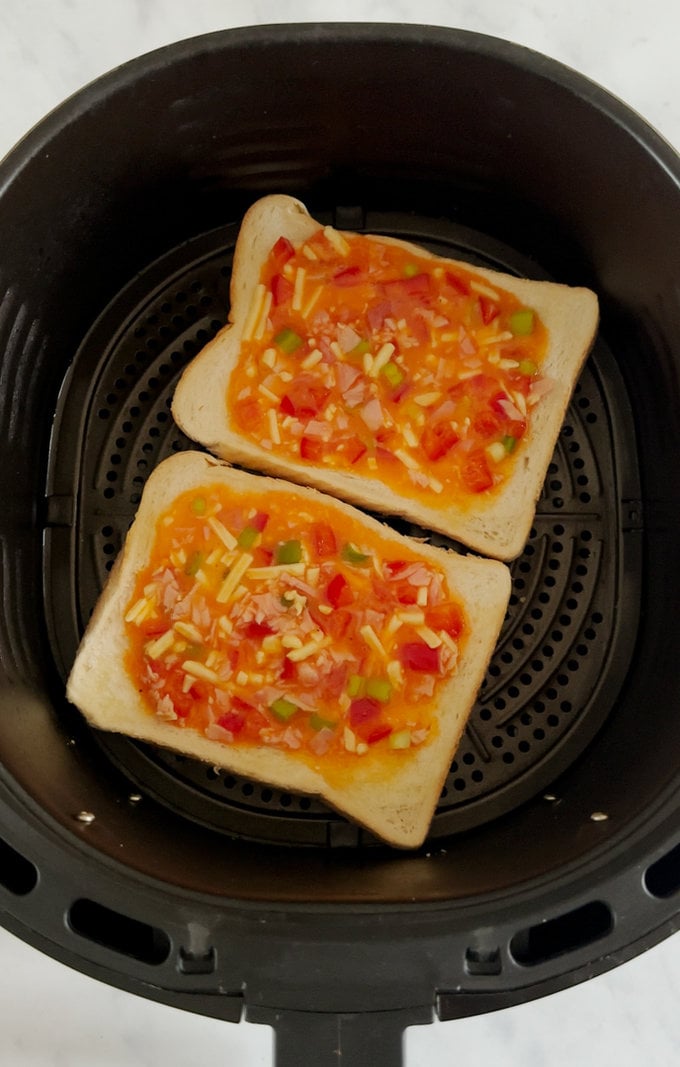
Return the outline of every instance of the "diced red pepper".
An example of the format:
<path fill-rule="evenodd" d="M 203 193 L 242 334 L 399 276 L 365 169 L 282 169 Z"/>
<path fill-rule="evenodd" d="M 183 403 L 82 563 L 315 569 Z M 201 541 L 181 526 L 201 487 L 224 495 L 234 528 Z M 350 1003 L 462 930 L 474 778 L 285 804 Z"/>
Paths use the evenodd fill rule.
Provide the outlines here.
<path fill-rule="evenodd" d="M 419 641 L 415 642 L 408 642 L 400 647 L 399 656 L 402 664 L 405 668 L 421 672 L 435 673 L 439 671 L 439 648 L 430 648 L 425 642 Z"/>
<path fill-rule="evenodd" d="M 296 664 L 286 656 L 283 661 L 283 663 L 278 677 L 283 681 L 290 680 L 296 676 Z"/>
<path fill-rule="evenodd" d="M 350 287 L 361 283 L 364 279 L 364 271 L 358 266 L 353 266 L 344 268 L 334 274 L 332 280 L 333 284 L 340 287 Z"/>
<path fill-rule="evenodd" d="M 354 600 L 354 595 L 350 585 L 342 573 L 336 573 L 329 583 L 326 592 L 326 596 L 330 604 L 335 608 L 351 604 Z"/>
<path fill-rule="evenodd" d="M 421 436 L 420 444 L 429 460 L 436 461 L 444 457 L 459 440 L 459 436 L 448 421 L 442 420 L 426 425 Z"/>
<path fill-rule="evenodd" d="M 374 744 L 388 736 L 392 733 L 392 726 L 387 723 L 381 723 L 369 730 L 365 736 L 365 739 L 368 744 Z"/>
<path fill-rule="evenodd" d="M 271 286 L 273 304 L 278 307 L 292 299 L 294 288 L 293 283 L 282 274 L 275 274 L 272 279 Z"/>
<path fill-rule="evenodd" d="M 274 632 L 272 628 L 267 622 L 258 622 L 253 620 L 246 625 L 244 633 L 247 638 L 252 639 L 260 639 Z"/>
<path fill-rule="evenodd" d="M 464 628 L 464 618 L 462 610 L 458 604 L 444 601 L 428 609 L 426 616 L 426 624 L 435 631 L 444 631 L 457 640 Z"/>
<path fill-rule="evenodd" d="M 337 541 L 333 530 L 328 522 L 318 521 L 311 526 L 311 536 L 316 558 L 324 558 L 336 555 L 338 550 Z"/>
<path fill-rule="evenodd" d="M 490 398 L 490 405 L 493 411 L 507 418 L 505 411 L 502 405 L 502 402 L 510 402 L 510 398 L 505 391 L 499 390 Z"/>
<path fill-rule="evenodd" d="M 469 284 L 467 280 L 451 271 L 446 271 L 445 276 L 446 282 L 458 293 L 462 295 L 468 295 L 470 292 Z"/>
<path fill-rule="evenodd" d="M 273 259 L 279 269 L 294 255 L 295 251 L 293 244 L 285 236 L 281 236 L 275 243 L 272 248 L 269 259 Z"/>
<path fill-rule="evenodd" d="M 361 697 L 352 701 L 348 714 L 349 721 L 351 726 L 355 727 L 379 717 L 382 711 L 382 707 L 379 701 L 371 697 Z"/>
<path fill-rule="evenodd" d="M 500 313 L 499 305 L 493 300 L 481 294 L 478 300 L 482 322 L 486 325 L 490 324 Z"/>
<path fill-rule="evenodd" d="M 392 578 L 398 577 L 410 564 L 408 561 L 398 560 L 391 560 L 386 562 L 385 560 L 384 567 L 389 573 Z"/>
<path fill-rule="evenodd" d="M 474 493 L 482 492 L 489 488 L 493 485 L 493 479 L 487 462 L 486 457 L 482 451 L 477 451 L 471 453 L 461 470 L 462 479 L 467 489 Z"/>
<path fill-rule="evenodd" d="M 286 393 L 281 398 L 279 406 L 280 411 L 285 415 L 293 416 L 295 413 L 295 408 L 291 399 Z"/>
<path fill-rule="evenodd" d="M 268 513 L 257 512 L 253 518 L 249 520 L 248 524 L 260 532 L 262 532 L 267 524 L 269 517 Z"/>
<path fill-rule="evenodd" d="M 324 452 L 324 442 L 319 438 L 313 438 L 306 436 L 302 436 L 300 443 L 300 452 L 301 458 L 316 462 L 321 460 Z"/>

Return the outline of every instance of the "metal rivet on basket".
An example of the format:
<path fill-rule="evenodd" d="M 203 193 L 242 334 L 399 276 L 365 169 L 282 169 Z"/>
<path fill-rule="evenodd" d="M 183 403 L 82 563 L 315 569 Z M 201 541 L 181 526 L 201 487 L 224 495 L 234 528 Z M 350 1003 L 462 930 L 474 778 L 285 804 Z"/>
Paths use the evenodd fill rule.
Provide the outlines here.
<path fill-rule="evenodd" d="M 76 819 L 80 822 L 88 825 L 94 822 L 96 817 L 94 813 L 87 811 L 81 811 L 76 815 Z"/>
<path fill-rule="evenodd" d="M 596 822 L 603 822 L 608 820 L 609 816 L 605 813 L 600 811 L 595 811 L 590 816 L 591 821 Z"/>

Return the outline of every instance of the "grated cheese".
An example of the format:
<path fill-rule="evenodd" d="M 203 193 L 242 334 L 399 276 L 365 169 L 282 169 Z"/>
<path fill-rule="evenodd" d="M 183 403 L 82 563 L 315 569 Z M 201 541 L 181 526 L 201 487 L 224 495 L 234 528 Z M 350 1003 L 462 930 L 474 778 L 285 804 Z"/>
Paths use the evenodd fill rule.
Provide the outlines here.
<path fill-rule="evenodd" d="M 340 255 L 345 256 L 349 253 L 350 247 L 348 243 L 339 231 L 330 226 L 325 226 L 323 233 L 326 238 L 333 247 Z"/>
<path fill-rule="evenodd" d="M 387 659 L 387 654 L 379 638 L 370 624 L 366 624 L 360 628 L 360 634 L 371 649 L 384 659 Z"/>
<path fill-rule="evenodd" d="M 302 267 L 298 267 L 295 275 L 294 290 L 291 305 L 292 310 L 297 311 L 301 311 L 306 273 L 306 268 Z"/>
<path fill-rule="evenodd" d="M 241 579 L 246 572 L 252 565 L 254 557 L 249 553 L 243 553 L 241 557 L 237 559 L 229 573 L 222 583 L 218 592 L 216 598 L 219 603 L 226 603 L 234 594 Z"/>
<path fill-rule="evenodd" d="M 212 515 L 207 521 L 207 525 L 229 551 L 234 550 L 237 545 L 237 540 L 227 529 L 221 521 Z"/>
<path fill-rule="evenodd" d="M 197 644 L 202 644 L 204 640 L 203 636 L 196 626 L 191 623 L 180 621 L 174 623 L 173 628 L 175 632 L 188 639 L 188 640 Z"/>
<path fill-rule="evenodd" d="M 276 412 L 275 410 L 270 408 L 267 412 L 267 416 L 270 434 L 273 444 L 277 445 L 281 444 L 281 439 Z"/>
<path fill-rule="evenodd" d="M 313 367 L 321 361 L 323 357 L 323 354 L 319 348 L 315 348 L 305 358 L 300 365 L 302 369 L 309 369 Z"/>
<path fill-rule="evenodd" d="M 499 293 L 490 287 L 473 279 L 470 282 L 470 289 L 479 294 L 487 297 L 496 302 L 500 299 Z"/>
<path fill-rule="evenodd" d="M 367 372 L 370 377 L 376 377 L 380 371 L 390 360 L 395 351 L 395 346 L 390 342 L 385 342 L 380 348 L 373 359 L 370 369 Z"/>
<path fill-rule="evenodd" d="M 170 629 L 153 641 L 148 643 L 145 647 L 145 652 L 148 657 L 152 659 L 159 659 L 163 654 L 171 649 L 175 641 L 173 630 Z"/>

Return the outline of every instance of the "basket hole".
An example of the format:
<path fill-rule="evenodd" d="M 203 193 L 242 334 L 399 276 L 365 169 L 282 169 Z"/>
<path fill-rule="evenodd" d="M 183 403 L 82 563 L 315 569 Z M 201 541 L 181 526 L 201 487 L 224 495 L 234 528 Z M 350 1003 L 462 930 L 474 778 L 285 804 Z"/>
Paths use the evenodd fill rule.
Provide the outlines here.
<path fill-rule="evenodd" d="M 519 931 L 511 940 L 510 945 L 511 954 L 520 965 L 528 967 L 535 966 L 589 945 L 607 935 L 613 927 L 613 919 L 611 911 L 607 905 L 599 901 L 594 901 L 554 918 Z"/>
<path fill-rule="evenodd" d="M 34 889 L 38 881 L 38 870 L 34 865 L 0 837 L 0 885 L 16 896 L 26 896 Z"/>
<path fill-rule="evenodd" d="M 166 933 L 160 929 L 118 912 L 87 898 L 81 898 L 73 903 L 68 914 L 69 926 L 80 936 L 120 954 L 150 965 L 159 965 L 168 958 L 170 951 L 170 940 Z"/>
<path fill-rule="evenodd" d="M 651 865 L 645 873 L 643 881 L 648 892 L 655 897 L 665 899 L 675 894 L 680 888 L 680 843 Z"/>

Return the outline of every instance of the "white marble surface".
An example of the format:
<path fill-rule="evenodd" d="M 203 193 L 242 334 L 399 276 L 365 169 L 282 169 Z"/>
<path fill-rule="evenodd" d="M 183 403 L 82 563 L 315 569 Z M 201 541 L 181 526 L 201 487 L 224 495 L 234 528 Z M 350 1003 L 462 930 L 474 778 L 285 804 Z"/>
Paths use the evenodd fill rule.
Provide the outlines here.
<path fill-rule="evenodd" d="M 129 58 L 178 39 L 229 26 L 296 21 L 407 21 L 472 29 L 526 44 L 587 74 L 640 112 L 667 140 L 680 149 L 680 4 L 675 0 L 648 0 L 642 5 L 623 0 L 459 0 L 418 0 L 346 0 L 343 6 L 323 0 L 116 0 L 0 0 L 0 157 L 49 110 L 87 82 Z M 120 992 L 74 972 L 39 954 L 0 928 L 0 1064 L 17 1067 L 183 1067 L 203 1063 L 257 1067 L 272 1064 L 272 1040 L 268 1028 L 223 1023 L 167 1008 Z M 506 1067 L 569 1067 L 596 1064 L 600 1067 L 672 1067 L 680 1058 L 680 938 L 675 937 L 605 976 L 543 1000 L 495 1014 L 413 1029 L 406 1038 L 406 1067 L 485 1063 Z"/>

